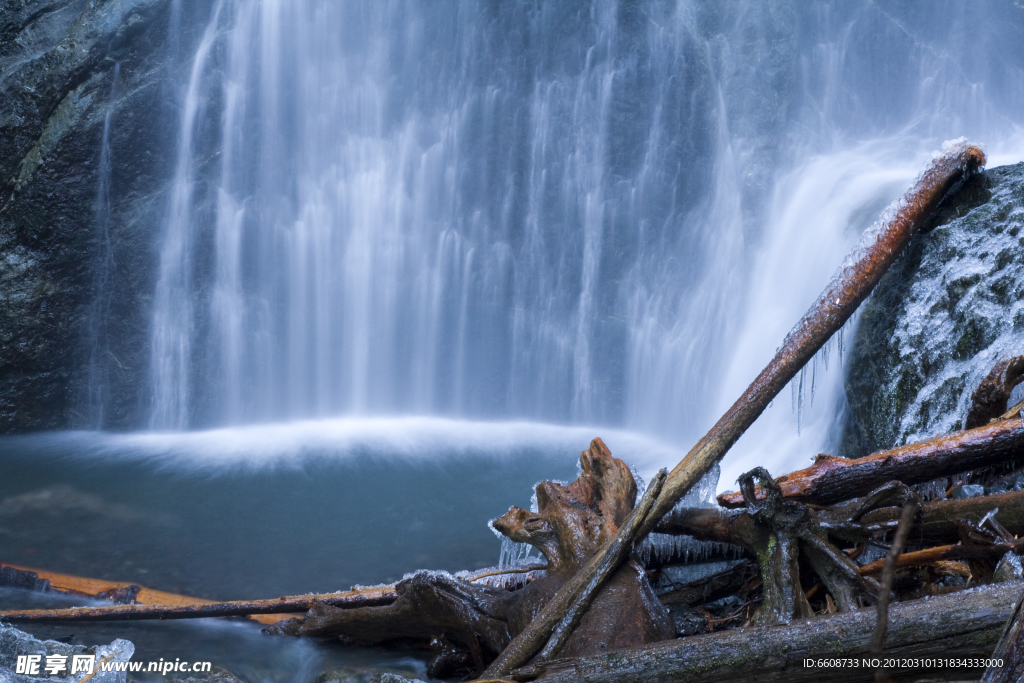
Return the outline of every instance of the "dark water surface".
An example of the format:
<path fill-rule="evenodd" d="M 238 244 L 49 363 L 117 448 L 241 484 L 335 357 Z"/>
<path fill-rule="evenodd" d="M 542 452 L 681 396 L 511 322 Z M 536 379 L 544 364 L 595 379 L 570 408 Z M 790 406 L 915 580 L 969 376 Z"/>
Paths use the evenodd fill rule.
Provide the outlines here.
<path fill-rule="evenodd" d="M 225 600 L 340 590 L 356 584 L 391 582 L 416 569 L 473 569 L 497 564 L 501 544 L 486 524 L 513 505 L 528 506 L 533 485 L 540 479 L 573 480 L 578 454 L 593 434 L 584 429 L 414 420 L 334 422 L 233 429 L 207 433 L 119 435 L 77 432 L 0 439 L 0 561 L 84 576 L 134 582 L 153 588 L 206 598 Z M 133 661 L 180 657 L 207 661 L 259 680 L 309 680 L 329 666 L 409 665 L 403 654 L 309 643 L 260 635 L 257 625 L 218 620 L 31 626 L 26 629 L 40 637 L 62 637 L 73 633 L 81 644 L 106 643 L 119 637 L 134 641 L 138 649 Z M 637 436 L 610 434 L 608 444 L 630 463 L 657 455 L 666 464 L 678 454 Z M 67 604 L 69 600 L 8 590 L 0 595 L 4 607 Z"/>

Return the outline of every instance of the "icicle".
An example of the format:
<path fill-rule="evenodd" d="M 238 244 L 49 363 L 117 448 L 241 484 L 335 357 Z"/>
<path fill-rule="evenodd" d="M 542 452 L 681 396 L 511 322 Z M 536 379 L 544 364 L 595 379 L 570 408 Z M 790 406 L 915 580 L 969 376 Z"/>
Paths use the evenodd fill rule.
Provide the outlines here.
<path fill-rule="evenodd" d="M 647 485 L 646 483 L 635 466 L 630 465 L 629 468 L 637 487 L 637 499 L 639 500 L 640 496 L 646 491 Z"/>
<path fill-rule="evenodd" d="M 791 409 L 794 413 L 797 411 L 798 399 L 797 401 L 798 387 L 798 382 L 792 380 L 790 381 L 791 393 Z"/>
<path fill-rule="evenodd" d="M 703 563 L 712 558 L 738 559 L 744 557 L 744 551 L 739 547 L 732 544 L 697 540 L 691 536 L 650 533 L 637 549 L 637 555 L 646 566 L 652 562 L 660 565 L 681 563 L 686 564 Z"/>
<path fill-rule="evenodd" d="M 801 431 L 802 413 L 803 405 L 804 387 L 806 371 L 806 366 L 800 370 L 797 391 L 797 403 L 796 407 L 797 421 L 797 432 L 799 437 Z"/>
<path fill-rule="evenodd" d="M 817 354 L 812 359 L 811 383 L 810 388 L 810 406 L 813 407 L 814 402 L 816 379 L 816 370 Z"/>
<path fill-rule="evenodd" d="M 928 482 L 911 487 L 920 497 L 923 501 L 945 500 L 946 497 L 945 492 L 948 485 L 948 479 L 944 477 L 939 479 Z"/>
<path fill-rule="evenodd" d="M 515 568 L 520 566 L 538 562 L 540 558 L 536 557 L 531 554 L 534 548 L 528 544 L 516 542 L 504 536 L 501 536 L 501 551 L 498 564 L 499 569 L 506 569 Z"/>

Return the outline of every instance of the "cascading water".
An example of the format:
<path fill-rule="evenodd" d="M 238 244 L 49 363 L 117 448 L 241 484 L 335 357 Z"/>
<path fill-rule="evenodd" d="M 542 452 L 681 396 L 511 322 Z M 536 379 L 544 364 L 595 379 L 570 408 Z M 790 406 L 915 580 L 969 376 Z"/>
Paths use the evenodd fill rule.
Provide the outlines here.
<path fill-rule="evenodd" d="M 123 190 L 116 167 L 119 112 L 148 101 L 111 81 L 94 214 L 99 257 L 83 424 L 151 431 L 40 433 L 0 439 L 8 475 L 0 478 L 2 560 L 219 599 L 253 598 L 396 580 L 414 569 L 479 570 L 501 557 L 485 522 L 524 500 L 537 479 L 573 479 L 573 456 L 596 434 L 644 476 L 679 459 L 746 387 L 824 286 L 860 234 L 907 185 L 945 139 L 967 136 L 985 144 L 990 167 L 1024 158 L 1024 43 L 1018 38 L 1024 15 L 1019 1 L 710 0 L 169 0 L 165 74 L 183 73 L 160 85 L 178 118 L 168 182 L 161 228 L 154 235 L 157 263 L 150 312 L 148 382 L 140 389 L 131 354 L 104 354 L 106 304 L 108 259 L 137 245 L 117 239 Z M 82 643 L 130 637 L 139 661 L 176 655 L 226 666 L 248 680 L 313 680 L 334 666 L 359 667 L 384 655 L 257 637 L 250 624 L 152 624 L 82 627 Z M 721 465 L 722 488 L 756 463 L 779 475 L 834 447 L 844 407 L 842 351 L 835 339 L 742 438 Z M 723 557 L 722 547 L 655 536 L 640 551 L 651 559 Z M 131 397 L 110 408 L 110 394 L 141 394 L 149 419 L 132 424 Z M 715 488 L 713 471 L 687 502 L 703 505 Z M 122 83 L 147 79 L 125 52 Z M 32 626 L 38 636 L 65 637 L 63 627 Z M 523 561 L 523 548 L 508 544 L 502 562 Z M 108 233 L 122 252 L 103 249 Z"/>
<path fill-rule="evenodd" d="M 152 323 L 151 428 L 172 429 L 352 414 L 419 414 L 479 418 L 510 417 L 619 426 L 690 443 L 739 395 L 880 210 L 900 193 L 942 140 L 963 134 L 984 141 L 996 158 L 1016 156 L 1024 81 L 1020 48 L 999 22 L 1020 7 L 996 2 L 978 17 L 962 1 L 884 9 L 873 3 L 550 2 L 460 3 L 217 0 L 185 86 L 178 161 L 164 239 Z M 840 352 L 808 369 L 797 410 L 781 399 L 738 446 L 772 468 L 785 467 L 831 445 L 842 409 Z M 201 117 L 219 121 L 219 133 L 199 139 L 194 133 Z M 744 468 L 741 457 L 724 469 L 726 483 Z"/>
<path fill-rule="evenodd" d="M 110 310 L 110 275 L 113 265 L 113 251 L 111 241 L 111 213 L 110 198 L 112 167 L 110 140 L 111 126 L 117 94 L 121 63 L 115 63 L 112 73 L 108 104 L 103 124 L 98 174 L 99 179 L 93 209 L 98 238 L 100 257 L 95 269 L 93 301 L 88 332 L 89 355 L 87 381 L 86 409 L 91 426 L 102 427 L 104 423 L 103 409 L 106 403 L 109 384 L 108 360 L 106 356 L 108 331 L 106 327 Z"/>
<path fill-rule="evenodd" d="M 693 94 L 670 77 L 675 70 L 702 75 L 713 49 L 684 32 L 633 26 L 624 34 L 618 5 L 531 8 L 523 3 L 498 8 L 379 3 L 371 9 L 350 4 L 241 2 L 225 6 L 224 69 L 215 221 L 206 226 L 194 211 L 178 211 L 178 190 L 170 214 L 154 320 L 152 425 L 164 428 L 357 412 L 406 412 L 620 423 L 630 401 L 628 358 L 659 351 L 659 321 L 688 320 L 707 331 L 681 364 L 697 366 L 713 354 L 727 289 L 695 303 L 686 293 L 708 275 L 707 262 L 735 273 L 741 254 L 739 197 L 718 84 L 700 85 L 694 113 L 684 111 Z M 182 250 L 206 229 L 213 229 L 216 257 L 201 297 L 189 276 L 199 258 Z M 195 62 L 180 139 L 189 156 L 192 96 L 213 67 Z M 194 163 L 179 166 L 176 188 L 194 183 Z M 654 41 L 647 56 L 619 44 Z"/>

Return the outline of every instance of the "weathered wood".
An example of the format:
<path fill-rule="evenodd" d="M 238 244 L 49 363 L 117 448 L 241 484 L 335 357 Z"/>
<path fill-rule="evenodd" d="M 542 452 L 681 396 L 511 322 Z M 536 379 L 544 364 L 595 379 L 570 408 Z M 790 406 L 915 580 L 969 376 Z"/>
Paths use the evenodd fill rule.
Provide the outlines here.
<path fill-rule="evenodd" d="M 190 606 L 215 604 L 216 601 L 198 598 L 166 592 L 127 582 L 122 582 L 83 577 L 5 563 L 0 565 L 0 573 L 15 572 L 35 576 L 39 582 L 45 582 L 47 590 L 122 603 L 128 602 L 141 605 Z M 249 618 L 260 623 L 270 625 L 291 617 L 285 614 L 251 614 Z M 31 588 L 31 586 L 22 585 L 17 587 Z M 99 607 L 90 609 L 110 609 Z"/>
<path fill-rule="evenodd" d="M 1024 534 L 1024 491 L 1015 491 L 991 496 L 930 502 L 922 504 L 920 521 L 915 524 L 911 537 L 915 543 L 938 543 L 943 545 L 901 554 L 895 567 L 902 569 L 948 561 L 977 559 L 996 560 L 1018 544 L 1006 541 L 988 546 L 959 544 L 961 520 L 976 522 L 994 511 L 993 519 L 1012 533 Z M 698 539 L 739 545 L 755 556 L 764 549 L 766 534 L 749 511 L 695 508 L 675 510 L 663 518 L 656 529 L 659 533 L 690 535 Z M 847 534 L 854 525 L 839 523 L 850 518 L 863 508 L 863 501 L 858 499 L 836 508 L 825 510 L 808 509 L 811 525 L 816 524 L 831 532 L 840 527 Z M 900 508 L 888 507 L 864 513 L 858 520 L 865 533 L 872 530 L 895 528 Z M 884 559 L 857 568 L 858 573 L 864 577 L 882 572 Z"/>
<path fill-rule="evenodd" d="M 262 600 L 217 602 L 179 596 L 174 596 L 172 602 L 149 604 L 130 604 L 45 610 L 13 610 L 0 612 L 0 619 L 19 622 L 32 621 L 110 621 L 133 620 L 177 619 L 263 615 L 304 612 L 318 605 L 328 605 L 338 607 L 367 607 L 391 604 L 397 597 L 394 584 L 390 584 L 335 593 L 311 594 Z"/>
<path fill-rule="evenodd" d="M 331 593 L 309 594 L 258 600 L 216 601 L 169 593 L 131 584 L 63 574 L 13 565 L 0 565 L 0 578 L 15 571 L 7 585 L 32 589 L 41 584 L 41 589 L 99 599 L 113 599 L 120 595 L 130 598 L 132 604 L 70 608 L 1 611 L 0 618 L 15 621 L 104 621 L 201 618 L 247 616 L 268 625 L 292 618 L 295 613 L 307 611 L 316 605 L 326 605 L 341 608 L 371 607 L 389 605 L 397 599 L 395 584 L 386 584 Z M 530 567 L 504 570 L 484 569 L 465 578 L 468 583 L 492 576 L 542 570 L 545 566 L 537 565 Z"/>
<path fill-rule="evenodd" d="M 824 585 L 839 611 L 848 611 L 860 607 L 862 597 L 874 597 L 878 584 L 858 572 L 856 564 L 833 544 L 828 535 L 839 527 L 847 537 L 855 535 L 858 542 L 865 542 L 871 534 L 855 519 L 874 504 L 885 504 L 901 487 L 890 486 L 854 506 L 826 513 L 794 501 L 785 501 L 767 471 L 760 467 L 740 476 L 741 489 L 750 494 L 747 510 L 742 512 L 719 509 L 678 509 L 663 518 L 656 529 L 661 533 L 691 535 L 698 539 L 730 543 L 741 546 L 756 558 L 763 582 L 763 600 L 752 620 L 757 623 L 787 622 L 794 616 L 807 616 L 812 611 L 801 586 L 808 581 L 801 579 L 801 565 L 809 566 Z M 757 500 L 753 495 L 755 478 L 770 489 L 770 495 Z"/>
<path fill-rule="evenodd" d="M 547 643 L 538 655 L 538 659 L 545 660 L 553 658 L 561 651 L 567 640 L 579 624 L 583 616 L 591 606 L 601 585 L 617 567 L 621 558 L 615 552 L 607 555 L 605 567 L 590 579 L 588 584 L 584 586 L 579 596 L 568 608 L 553 630 Z M 632 533 L 625 533 L 620 537 L 624 553 L 631 551 L 636 531 L 650 511 L 662 488 L 667 474 L 666 470 L 660 470 L 650 482 L 640 502 L 625 523 L 634 529 Z M 537 624 L 541 615 L 537 616 L 524 634 Z"/>
<path fill-rule="evenodd" d="M 550 640 L 554 641 L 550 647 L 545 647 L 541 655 L 558 653 L 603 583 L 618 567 L 631 550 L 638 531 L 652 510 L 666 478 L 665 472 L 661 470 L 652 481 L 640 504 L 634 508 L 613 537 L 606 544 L 607 552 L 595 555 L 585 568 L 575 573 L 555 595 L 484 672 L 483 678 L 501 677 L 530 660 Z M 614 620 L 623 615 L 607 615 Z"/>
<path fill-rule="evenodd" d="M 765 536 L 764 532 L 758 528 L 751 514 L 746 511 L 724 510 L 720 508 L 683 508 L 674 510 L 660 520 L 655 532 L 672 535 L 689 535 L 699 540 L 733 544 L 741 547 L 753 555 L 758 551 Z"/>
<path fill-rule="evenodd" d="M 1024 453 L 1024 422 L 1019 417 L 991 423 L 974 429 L 955 432 L 917 443 L 879 452 L 856 460 L 820 455 L 812 466 L 777 478 L 777 482 L 786 498 L 823 505 L 831 504 L 867 494 L 871 490 L 887 482 L 896 480 L 908 485 L 921 483 L 998 463 Z M 718 496 L 718 503 L 724 507 L 735 508 L 744 505 L 741 493 L 729 493 Z"/>
<path fill-rule="evenodd" d="M 1024 411 L 1024 401 L 1020 401 L 1009 409 L 998 418 L 1001 419 L 1009 419 L 1013 417 L 1020 417 L 1023 409 Z"/>
<path fill-rule="evenodd" d="M 915 527 L 912 538 L 916 543 L 937 544 L 946 544 L 955 542 L 959 538 L 957 520 L 964 519 L 977 523 L 987 514 L 998 508 L 994 518 L 1004 527 L 1014 534 L 1024 535 L 1024 491 L 1013 491 L 1004 493 L 980 497 L 927 502 L 922 505 L 921 520 Z M 869 512 L 860 519 L 862 523 L 867 526 L 894 523 L 900 513 L 898 508 L 890 507 Z"/>
<path fill-rule="evenodd" d="M 873 607 L 850 612 L 815 617 L 783 625 L 734 629 L 574 659 L 554 660 L 517 670 L 508 677 L 518 681 L 538 680 L 548 683 L 738 683 L 809 683 L 824 680 L 836 683 L 870 680 L 870 665 L 865 667 L 862 659 L 869 656 L 876 614 Z M 894 604 L 890 609 L 887 657 L 988 657 L 1022 589 L 1024 582 L 1015 581 L 963 590 L 953 594 Z M 897 680 L 931 679 L 944 674 L 956 674 L 959 681 L 980 675 L 980 669 L 952 669 L 920 668 L 894 672 Z M 804 666 L 804 659 L 853 658 L 857 666 L 820 668 Z"/>
<path fill-rule="evenodd" d="M 435 678 L 474 675 L 504 648 L 511 639 L 507 615 L 514 593 L 461 580 L 445 573 L 423 571 L 399 582 L 395 586 L 399 598 L 385 606 L 344 609 L 322 604 L 314 605 L 304 617 L 265 629 L 265 633 L 323 638 L 338 638 L 343 642 L 360 645 L 402 644 L 422 647 L 435 641 L 443 645 L 428 665 L 428 675 Z M 470 655 L 467 667 L 460 667 L 466 654 Z"/>
<path fill-rule="evenodd" d="M 672 471 L 651 516 L 651 522 L 641 533 L 646 533 L 716 464 L 783 388 L 853 314 L 916 233 L 932 215 L 946 194 L 967 176 L 983 166 L 986 160 L 983 151 L 974 145 L 960 144 L 935 159 L 900 201 L 891 217 L 880 225 L 871 244 L 854 252 L 856 261 L 841 268 L 823 293 L 787 336 L 772 360 L 733 405 Z"/>
<path fill-rule="evenodd" d="M 564 636 L 563 654 L 573 656 L 660 640 L 674 635 L 674 626 L 667 610 L 657 599 L 641 567 L 619 561 L 632 550 L 633 535 L 656 498 L 665 474 L 656 478 L 635 511 L 636 484 L 627 465 L 613 457 L 599 438 L 580 457 L 581 475 L 569 485 L 546 481 L 536 485 L 537 512 L 514 507 L 491 524 L 495 529 L 515 541 L 535 545 L 547 559 L 544 574 L 520 590 L 510 592 L 433 572 L 421 572 L 396 584 L 397 600 L 383 607 L 342 609 L 317 604 L 304 618 L 279 625 L 269 632 L 299 636 L 336 637 L 348 642 L 374 644 L 405 640 L 423 645 L 434 640 L 441 644 L 440 653 L 427 668 L 431 676 L 442 677 L 479 673 L 532 624 L 543 623 L 546 609 L 550 626 L 541 637 L 532 632 L 533 650 L 525 653 L 527 660 L 548 641 L 554 628 L 568 612 L 571 616 L 560 631 Z M 605 573 L 567 593 L 559 590 L 575 581 L 602 543 L 618 537 L 617 551 L 605 565 Z M 566 612 L 587 589 L 593 594 L 593 604 Z M 525 650 L 508 651 L 509 662 L 524 654 Z M 557 595 L 570 596 L 565 603 L 557 603 Z"/>
<path fill-rule="evenodd" d="M 108 595 L 130 593 L 134 595 L 134 602 L 145 605 L 182 605 L 211 604 L 215 601 L 171 593 L 153 589 L 128 582 L 112 581 L 60 573 L 41 569 L 6 563 L 1 563 L 0 571 L 12 570 L 33 575 L 40 581 L 46 581 L 48 589 L 62 593 L 102 599 Z"/>
<path fill-rule="evenodd" d="M 641 537 L 652 530 L 658 522 L 725 454 L 782 389 L 825 343 L 851 316 L 916 232 L 928 219 L 948 192 L 964 178 L 984 165 L 986 155 L 974 145 L 959 144 L 935 159 L 874 235 L 874 242 L 856 253 L 857 261 L 840 270 L 818 300 L 786 338 L 777 354 L 737 401 L 669 474 L 665 487 L 638 533 Z M 624 526 L 599 550 L 593 560 L 559 590 L 551 602 L 566 602 L 567 596 L 590 582 L 604 564 L 606 556 L 618 547 Z"/>
<path fill-rule="evenodd" d="M 988 424 L 990 420 L 999 419 L 1007 410 L 1007 404 L 1013 389 L 1024 379 L 1024 356 L 1016 356 L 997 363 L 972 394 L 971 403 L 963 426 L 968 429 Z"/>
<path fill-rule="evenodd" d="M 959 538 L 957 521 L 962 519 L 977 523 L 986 515 L 995 511 L 993 518 L 1012 533 L 1024 536 L 1024 491 L 1011 491 L 1003 493 L 971 498 L 924 502 L 921 507 L 920 521 L 915 524 L 912 540 L 916 543 L 933 544 L 954 544 Z M 751 552 L 755 552 L 758 535 L 751 514 L 745 510 L 731 510 L 719 508 L 685 508 L 675 510 L 661 520 L 655 532 L 672 535 L 690 535 L 700 540 L 736 544 Z M 900 507 L 885 507 L 867 512 L 859 518 L 859 523 L 870 529 L 889 527 L 894 529 L 901 511 Z M 836 527 L 839 520 L 846 520 L 861 504 L 861 498 L 838 507 L 824 510 L 811 509 L 809 513 L 823 523 Z"/>
<path fill-rule="evenodd" d="M 1011 614 L 1007 620 L 1001 636 L 991 655 L 992 660 L 999 661 L 1001 665 L 994 664 L 987 668 L 979 683 L 1017 683 L 1024 678 L 1024 592 L 1018 599 Z"/>

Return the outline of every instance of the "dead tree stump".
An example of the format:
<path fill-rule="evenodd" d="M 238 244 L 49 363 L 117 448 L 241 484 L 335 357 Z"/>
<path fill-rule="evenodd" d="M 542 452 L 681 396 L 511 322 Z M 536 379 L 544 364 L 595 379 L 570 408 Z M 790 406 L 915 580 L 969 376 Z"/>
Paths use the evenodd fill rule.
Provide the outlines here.
<path fill-rule="evenodd" d="M 432 643 L 437 655 L 430 665 L 431 676 L 477 674 L 521 632 L 560 588 L 593 557 L 599 547 L 615 533 L 636 504 L 637 485 L 627 465 L 612 456 L 602 440 L 596 438 L 580 456 L 581 475 L 568 486 L 546 481 L 536 485 L 538 512 L 514 507 L 492 523 L 496 530 L 515 541 L 533 545 L 548 559 L 545 575 L 515 592 L 473 584 L 443 573 L 421 572 L 395 585 L 398 598 L 390 606 L 344 609 L 322 605 L 311 609 L 305 617 L 276 626 L 268 631 L 299 636 L 339 638 L 349 643 L 374 644 L 393 642 Z M 655 595 L 642 568 L 633 560 L 622 565 L 601 589 L 559 653 L 564 657 L 580 656 L 673 638 L 676 632 L 668 611 Z"/>

